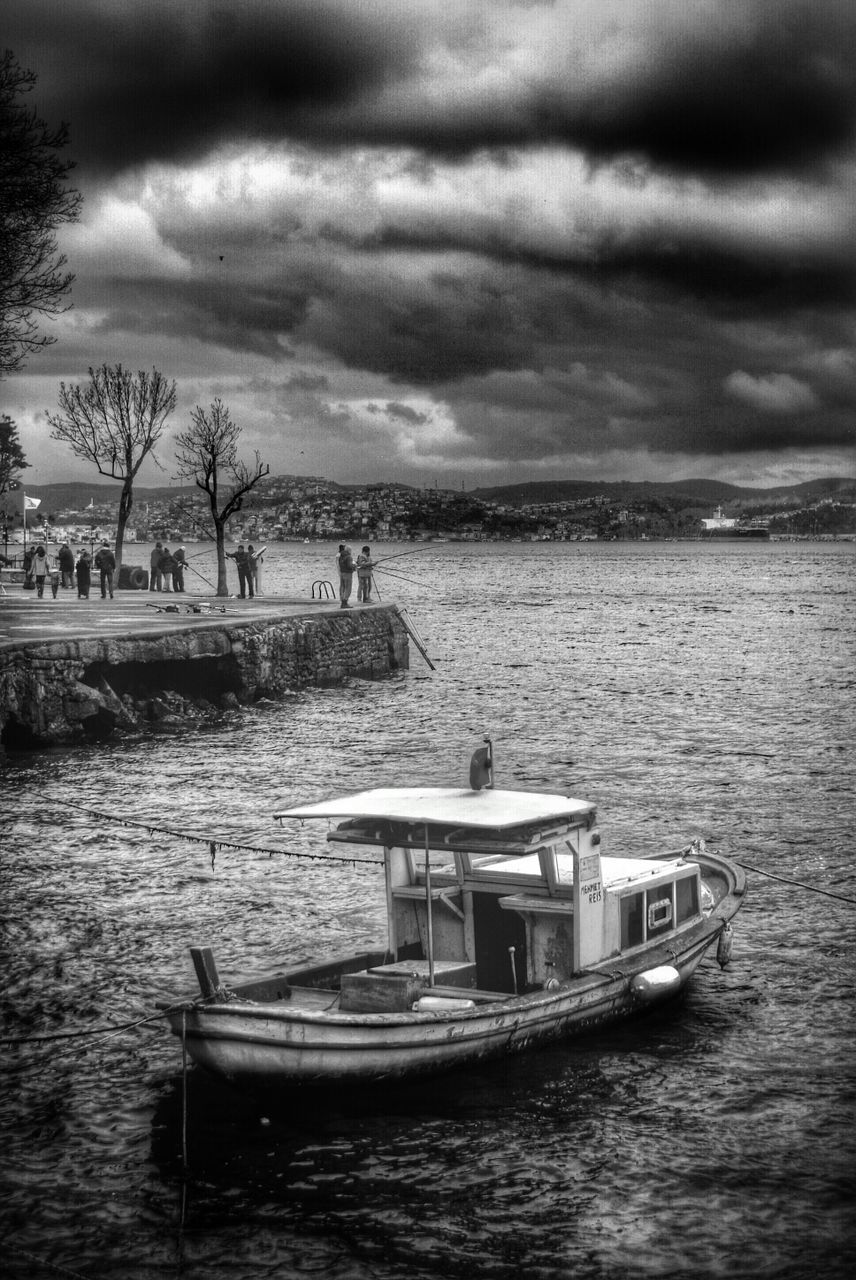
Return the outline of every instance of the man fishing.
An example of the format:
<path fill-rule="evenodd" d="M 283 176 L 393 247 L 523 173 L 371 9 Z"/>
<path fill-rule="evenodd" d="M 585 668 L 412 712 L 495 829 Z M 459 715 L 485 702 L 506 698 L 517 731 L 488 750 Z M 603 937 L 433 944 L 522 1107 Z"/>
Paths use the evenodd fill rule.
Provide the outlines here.
<path fill-rule="evenodd" d="M 339 544 L 339 550 L 337 558 L 337 564 L 339 572 L 339 588 L 340 608 L 349 608 L 349 598 L 351 594 L 355 565 L 350 548 L 345 544 Z"/>
<path fill-rule="evenodd" d="M 366 604 L 371 603 L 372 571 L 374 566 L 369 545 L 363 547 L 357 559 L 356 566 L 358 581 L 358 591 L 357 595 L 358 603 Z"/>

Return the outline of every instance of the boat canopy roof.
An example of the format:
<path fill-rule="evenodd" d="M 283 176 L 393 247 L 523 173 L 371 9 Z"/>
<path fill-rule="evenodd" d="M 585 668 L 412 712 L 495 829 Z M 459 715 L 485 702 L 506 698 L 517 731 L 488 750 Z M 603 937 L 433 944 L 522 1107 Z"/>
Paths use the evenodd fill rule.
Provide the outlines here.
<path fill-rule="evenodd" d="M 566 822 L 570 825 L 591 819 L 595 806 L 589 802 L 560 795 L 492 789 L 473 790 L 465 788 L 381 788 L 280 811 L 274 814 L 274 818 L 360 818 L 381 819 L 418 824 L 444 824 L 490 830 L 505 830 L 533 823 Z"/>

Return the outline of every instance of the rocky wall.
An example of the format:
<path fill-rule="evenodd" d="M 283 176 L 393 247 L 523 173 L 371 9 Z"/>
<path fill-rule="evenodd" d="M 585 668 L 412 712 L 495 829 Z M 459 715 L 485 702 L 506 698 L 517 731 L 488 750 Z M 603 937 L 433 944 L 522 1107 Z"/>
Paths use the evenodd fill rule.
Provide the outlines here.
<path fill-rule="evenodd" d="M 337 684 L 351 677 L 377 679 L 409 667 L 408 635 L 395 606 L 370 609 L 265 618 L 257 621 L 190 623 L 155 634 L 73 638 L 13 645 L 0 652 L 0 744 L 7 749 L 28 749 L 106 738 L 116 731 L 181 724 L 194 719 L 216 719 L 260 698 L 276 699 L 304 687 Z"/>

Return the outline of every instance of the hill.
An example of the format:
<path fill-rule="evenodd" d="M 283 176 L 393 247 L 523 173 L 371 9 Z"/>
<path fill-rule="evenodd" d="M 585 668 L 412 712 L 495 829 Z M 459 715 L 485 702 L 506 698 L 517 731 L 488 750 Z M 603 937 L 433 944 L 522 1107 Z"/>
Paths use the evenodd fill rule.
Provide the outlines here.
<path fill-rule="evenodd" d="M 41 485 L 29 481 L 24 473 L 21 484 L 28 496 L 40 499 L 44 512 L 71 511 L 84 511 L 92 501 L 97 508 L 112 504 L 118 506 L 121 490 L 121 484 L 96 480 L 89 482 L 58 482 Z M 194 497 L 198 500 L 202 492 L 193 484 L 183 485 L 172 484 L 154 487 L 134 486 L 135 509 L 147 503 L 161 503 L 182 502 Z M 339 485 L 318 476 L 269 476 L 256 487 L 253 497 L 265 501 L 268 492 L 293 485 L 317 484 L 327 489 L 350 489 L 356 487 Z M 13 505 L 9 495 L 4 495 L 5 503 L 9 508 Z"/>
<path fill-rule="evenodd" d="M 856 479 L 830 478 L 771 488 L 743 487 L 715 480 L 693 478 L 660 482 L 548 480 L 469 490 L 466 499 L 510 507 L 578 501 L 603 496 L 613 505 L 627 506 L 654 500 L 668 500 L 675 508 L 700 507 L 713 509 L 717 504 L 758 505 L 770 510 L 785 504 L 812 504 L 826 497 L 856 503 Z M 22 485 L 29 497 L 41 499 L 41 512 L 85 511 L 92 501 L 96 507 L 117 506 L 122 486 L 114 483 L 72 481 L 41 485 L 28 482 L 25 475 Z M 315 485 L 321 490 L 344 495 L 387 486 L 342 484 L 314 476 L 268 476 L 252 494 L 251 506 L 281 501 L 284 490 Z M 199 500 L 200 492 L 194 485 L 170 485 L 134 488 L 135 511 L 149 504 L 187 503 L 189 499 Z M 14 495 L 6 494 L 3 503 L 10 511 L 15 505 Z M 395 486 L 405 490 L 411 486 Z"/>
<path fill-rule="evenodd" d="M 823 497 L 856 498 L 856 480 L 843 478 L 828 478 L 772 488 L 747 488 L 715 480 L 693 479 L 665 482 L 593 481 L 553 480 L 477 489 L 468 495 L 483 501 L 512 506 L 578 501 L 602 496 L 623 504 L 655 498 L 670 498 L 686 505 L 713 505 L 737 501 L 745 504 L 758 503 L 774 503 L 787 498 L 803 501 L 816 501 Z"/>

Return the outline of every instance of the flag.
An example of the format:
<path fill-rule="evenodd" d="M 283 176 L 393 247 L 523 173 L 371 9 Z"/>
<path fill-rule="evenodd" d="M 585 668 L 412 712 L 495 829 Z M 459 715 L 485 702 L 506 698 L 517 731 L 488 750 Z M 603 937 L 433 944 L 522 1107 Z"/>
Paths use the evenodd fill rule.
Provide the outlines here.
<path fill-rule="evenodd" d="M 32 498 L 24 494 L 24 510 L 36 510 L 41 504 L 41 499 Z"/>

